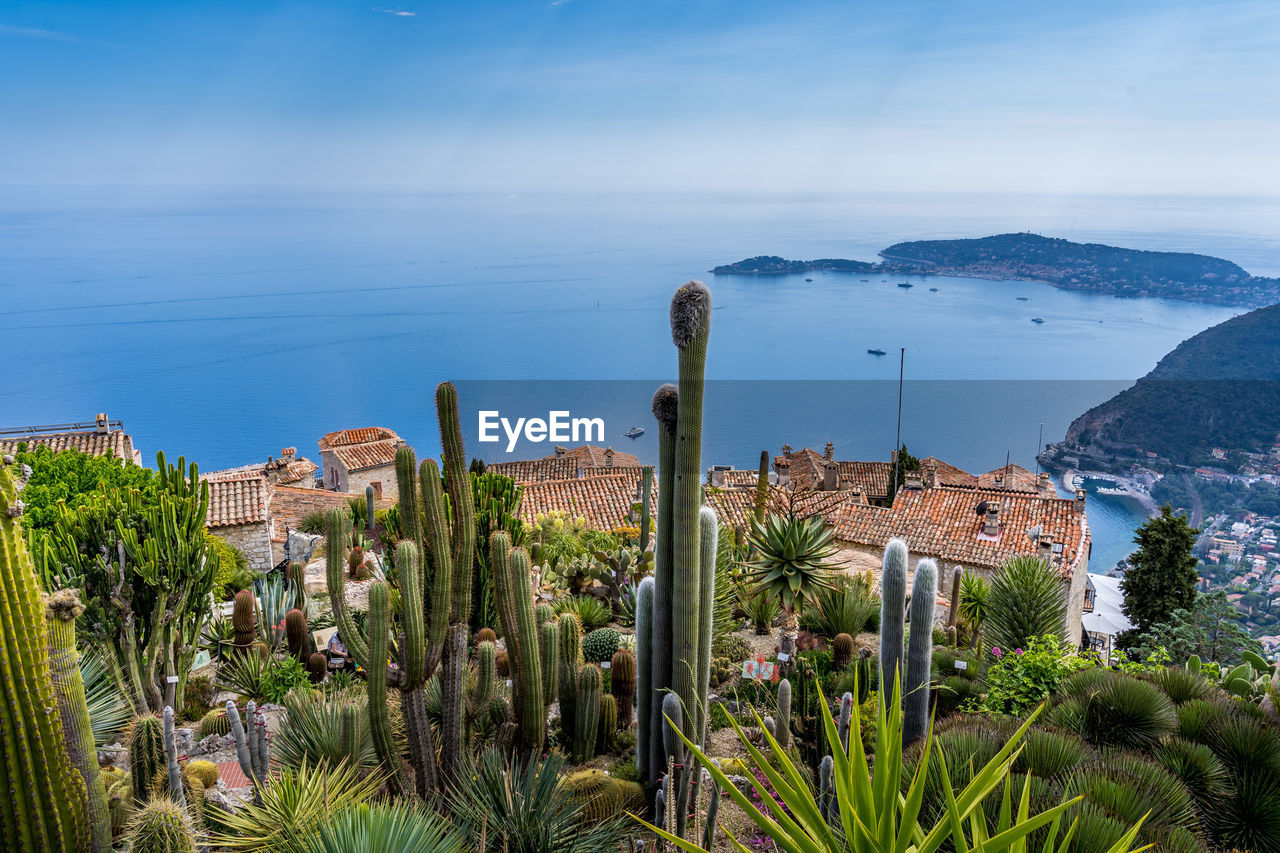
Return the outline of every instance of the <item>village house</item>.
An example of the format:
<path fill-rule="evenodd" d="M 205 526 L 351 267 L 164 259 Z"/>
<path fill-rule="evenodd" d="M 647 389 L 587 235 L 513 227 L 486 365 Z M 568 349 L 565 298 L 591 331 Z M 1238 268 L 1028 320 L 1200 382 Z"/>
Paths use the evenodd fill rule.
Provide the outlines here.
<path fill-rule="evenodd" d="M 372 486 L 376 496 L 392 496 L 398 493 L 395 465 L 396 451 L 407 443 L 391 430 L 380 426 L 340 430 L 326 434 L 318 441 L 324 473 L 324 487 L 332 491 L 347 493 L 363 493 L 367 486 Z"/>
<path fill-rule="evenodd" d="M 21 444 L 32 450 L 37 446 L 48 446 L 54 453 L 66 450 L 74 450 L 91 455 L 112 457 L 139 465 L 143 464 L 141 452 L 135 447 L 131 436 L 124 431 L 122 420 L 110 421 L 105 413 L 99 413 L 91 423 L 73 423 L 26 427 L 0 430 L 0 452 L 11 454 L 16 452 Z"/>
<path fill-rule="evenodd" d="M 209 533 L 222 539 L 242 552 L 247 559 L 249 567 L 262 573 L 274 567 L 270 527 L 270 504 L 274 487 L 263 470 L 255 467 L 248 469 L 235 469 L 202 475 L 201 479 L 209 485 L 209 505 L 206 520 Z"/>
<path fill-rule="evenodd" d="M 610 447 L 602 447 L 587 445 L 572 449 L 556 445 L 551 455 L 537 459 L 496 462 L 486 465 L 486 471 L 510 477 L 522 484 L 545 481 L 554 481 L 624 474 L 637 477 L 641 467 L 637 457 L 631 454 L 615 451 Z"/>

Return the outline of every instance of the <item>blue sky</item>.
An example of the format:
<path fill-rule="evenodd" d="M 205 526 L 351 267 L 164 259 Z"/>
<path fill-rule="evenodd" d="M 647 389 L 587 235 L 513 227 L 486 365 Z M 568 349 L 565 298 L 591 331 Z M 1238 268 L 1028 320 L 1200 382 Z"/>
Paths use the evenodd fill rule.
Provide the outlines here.
<path fill-rule="evenodd" d="M 1270 195 L 1280 192 L 1275 150 L 1280 117 L 1280 6 L 1273 2 L 794 2 L 610 2 L 579 0 L 497 3 L 404 0 L 401 6 L 362 2 L 161 2 L 11 3 L 0 4 L 0 183 L 388 186 L 446 190 L 969 190 Z"/>

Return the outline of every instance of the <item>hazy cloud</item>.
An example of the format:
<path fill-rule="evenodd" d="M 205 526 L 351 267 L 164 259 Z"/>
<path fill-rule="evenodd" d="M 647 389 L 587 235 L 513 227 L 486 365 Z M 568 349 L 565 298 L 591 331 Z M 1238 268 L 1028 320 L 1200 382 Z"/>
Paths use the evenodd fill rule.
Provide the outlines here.
<path fill-rule="evenodd" d="M 411 11 L 405 10 L 398 8 L 393 8 L 373 7 L 373 11 L 388 14 L 399 17 L 414 17 L 418 13 Z"/>

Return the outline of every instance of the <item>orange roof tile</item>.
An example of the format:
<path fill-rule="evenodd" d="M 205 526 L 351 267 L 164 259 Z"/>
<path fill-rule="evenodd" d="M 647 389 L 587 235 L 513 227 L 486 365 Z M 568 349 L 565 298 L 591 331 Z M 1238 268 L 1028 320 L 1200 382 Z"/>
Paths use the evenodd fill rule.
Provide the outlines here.
<path fill-rule="evenodd" d="M 520 483 L 528 483 L 552 480 L 573 479 L 577 478 L 580 465 L 577 460 L 566 456 L 532 460 L 520 460 L 500 462 L 486 464 L 486 471 L 510 477 Z"/>
<path fill-rule="evenodd" d="M 584 467 L 608 467 L 608 456 L 607 451 L 613 449 L 587 445 L 565 450 L 563 456 L 575 459 Z M 614 450 L 612 458 L 612 467 L 638 467 L 640 463 L 637 456 L 627 453 Z M 556 454 L 546 458 L 556 458 Z"/>
<path fill-rule="evenodd" d="M 971 474 L 934 456 L 929 456 L 920 460 L 922 471 L 932 466 L 936 469 L 939 485 L 972 486 L 976 484 L 976 478 Z"/>
<path fill-rule="evenodd" d="M 997 488 L 998 477 L 1003 483 L 1001 488 L 1033 492 L 1038 490 L 1038 479 L 1034 473 L 1020 466 L 1011 463 L 1007 466 L 1001 466 L 978 476 L 976 485 L 981 488 Z"/>
<path fill-rule="evenodd" d="M 393 431 L 387 428 L 379 427 L 366 427 L 340 430 L 326 434 L 318 442 L 321 450 L 328 450 L 343 446 L 369 443 L 377 441 L 390 440 L 400 441 L 399 436 Z"/>
<path fill-rule="evenodd" d="M 23 444 L 32 450 L 39 445 L 47 446 L 55 453 L 67 450 L 74 450 L 91 455 L 100 456 L 109 456 L 129 461 L 134 459 L 133 447 L 131 437 L 121 429 L 113 429 L 104 433 L 93 431 L 82 431 L 24 435 L 0 439 L 0 452 L 13 453 L 17 451 L 18 445 Z"/>
<path fill-rule="evenodd" d="M 200 478 L 209 483 L 210 497 L 206 523 L 209 528 L 215 528 L 267 522 L 268 517 L 268 504 L 270 500 L 271 487 L 265 475 L 260 470 L 215 472 Z"/>
<path fill-rule="evenodd" d="M 606 530 L 629 522 L 632 505 L 635 501 L 640 482 L 640 476 L 637 469 L 635 476 L 612 476 L 533 482 L 525 484 L 520 514 L 524 520 L 531 522 L 554 511 L 564 512 L 574 517 L 582 517 L 591 527 Z M 653 494 L 655 500 L 657 491 L 655 479 Z"/>
<path fill-rule="evenodd" d="M 838 481 L 842 487 L 856 486 L 871 498 L 888 498 L 892 467 L 890 462 L 836 460 Z M 793 489 L 820 489 L 824 482 L 826 458 L 821 454 L 807 447 L 793 453 L 790 460 L 790 482 Z"/>
<path fill-rule="evenodd" d="M 350 472 L 389 465 L 394 465 L 397 450 L 404 443 L 397 438 L 358 444 L 339 445 L 328 449 Z"/>

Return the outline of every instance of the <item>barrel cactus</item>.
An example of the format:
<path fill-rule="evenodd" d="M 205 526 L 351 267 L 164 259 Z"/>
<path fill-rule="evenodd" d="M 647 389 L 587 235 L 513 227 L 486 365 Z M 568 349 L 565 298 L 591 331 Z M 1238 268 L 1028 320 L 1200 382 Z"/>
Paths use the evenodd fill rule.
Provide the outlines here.
<path fill-rule="evenodd" d="M 844 669 L 851 662 L 854 650 L 854 641 L 851 635 L 841 632 L 832 640 L 833 666 L 837 669 Z"/>
<path fill-rule="evenodd" d="M 194 826 L 186 810 L 172 800 L 157 797 L 136 810 L 125 829 L 130 853 L 195 853 L 197 848 Z"/>
<path fill-rule="evenodd" d="M 235 651 L 240 654 L 245 654 L 249 653 L 253 645 L 256 634 L 256 600 L 252 592 L 248 590 L 241 590 L 235 594 L 232 617 L 233 637 Z"/>
<path fill-rule="evenodd" d="M 620 635 L 617 630 L 610 628 L 602 628 L 589 632 L 582 640 L 582 653 L 585 661 L 597 663 L 609 660 L 618 649 L 620 644 Z"/>

